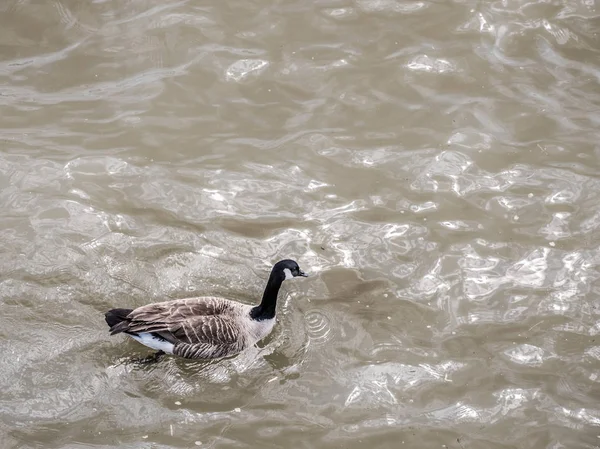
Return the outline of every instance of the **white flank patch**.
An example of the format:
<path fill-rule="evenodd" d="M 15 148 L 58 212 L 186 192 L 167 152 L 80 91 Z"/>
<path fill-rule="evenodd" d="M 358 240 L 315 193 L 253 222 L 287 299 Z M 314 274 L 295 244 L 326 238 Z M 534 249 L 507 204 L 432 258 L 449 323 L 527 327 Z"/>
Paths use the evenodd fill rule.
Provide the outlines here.
<path fill-rule="evenodd" d="M 290 269 L 286 268 L 283 270 L 285 274 L 285 280 L 288 280 L 293 278 L 294 276 L 292 274 Z"/>
<path fill-rule="evenodd" d="M 163 351 L 169 354 L 173 354 L 173 350 L 174 346 L 173 344 L 164 340 L 157 338 L 149 333 L 141 333 L 137 335 L 129 335 L 134 339 L 140 343 L 150 348 L 157 350 Z"/>

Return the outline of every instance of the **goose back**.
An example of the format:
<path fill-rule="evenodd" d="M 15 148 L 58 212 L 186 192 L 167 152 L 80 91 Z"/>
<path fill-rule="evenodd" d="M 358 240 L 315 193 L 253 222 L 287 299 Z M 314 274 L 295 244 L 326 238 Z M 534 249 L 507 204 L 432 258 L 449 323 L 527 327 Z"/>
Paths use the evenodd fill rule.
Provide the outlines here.
<path fill-rule="evenodd" d="M 216 297 L 200 297 L 155 303 L 140 307 L 130 312 L 125 319 L 111 328 L 111 334 L 125 333 L 134 335 L 153 334 L 173 344 L 173 354 L 188 358 L 218 358 L 239 352 L 256 343 L 271 331 L 275 323 L 275 319 L 259 321 L 250 319 L 251 306 Z"/>

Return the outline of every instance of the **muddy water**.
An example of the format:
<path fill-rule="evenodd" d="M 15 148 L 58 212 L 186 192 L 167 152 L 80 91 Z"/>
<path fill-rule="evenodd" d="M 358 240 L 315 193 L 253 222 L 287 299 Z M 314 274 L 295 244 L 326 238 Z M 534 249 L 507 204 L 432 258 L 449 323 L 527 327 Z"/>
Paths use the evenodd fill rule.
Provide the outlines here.
<path fill-rule="evenodd" d="M 0 7 L 0 334 L 0 439 L 2 448 L 263 448 L 596 448 L 600 443 L 600 251 L 600 10 L 594 1 L 425 1 L 371 0 L 306 2 L 4 1 Z M 272 262 L 292 256 L 312 277 L 287 282 L 280 295 L 278 327 L 262 344 L 237 357 L 212 363 L 169 359 L 143 367 L 132 360 L 149 353 L 134 341 L 108 336 L 102 313 L 113 306 L 133 307 L 164 299 L 214 293 L 252 304 L 261 295 Z"/>

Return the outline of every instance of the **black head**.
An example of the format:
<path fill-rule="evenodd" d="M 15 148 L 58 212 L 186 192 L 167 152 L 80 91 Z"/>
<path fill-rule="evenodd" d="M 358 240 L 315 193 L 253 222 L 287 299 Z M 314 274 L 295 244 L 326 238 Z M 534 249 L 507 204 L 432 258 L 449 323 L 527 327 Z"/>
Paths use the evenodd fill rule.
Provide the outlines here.
<path fill-rule="evenodd" d="M 295 277 L 300 276 L 307 277 L 308 275 L 302 271 L 296 261 L 288 259 L 277 262 L 273 267 L 272 273 L 282 274 L 286 280 Z"/>

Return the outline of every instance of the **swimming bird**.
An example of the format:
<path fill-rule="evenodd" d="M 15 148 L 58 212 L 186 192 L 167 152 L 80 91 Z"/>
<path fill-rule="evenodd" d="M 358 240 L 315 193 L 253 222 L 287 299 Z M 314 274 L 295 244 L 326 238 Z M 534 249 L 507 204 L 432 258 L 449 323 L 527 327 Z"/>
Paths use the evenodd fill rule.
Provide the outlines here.
<path fill-rule="evenodd" d="M 155 360 L 166 353 L 190 359 L 213 359 L 234 355 L 251 346 L 270 334 L 276 322 L 276 306 L 278 293 L 283 281 L 300 276 L 307 276 L 294 260 L 286 259 L 278 262 L 273 266 L 260 304 L 255 306 L 244 304 L 221 297 L 202 297 L 173 300 L 146 305 L 133 309 L 115 308 L 105 313 L 105 319 L 112 335 L 124 333 L 146 346 L 159 351 L 150 359 Z"/>

